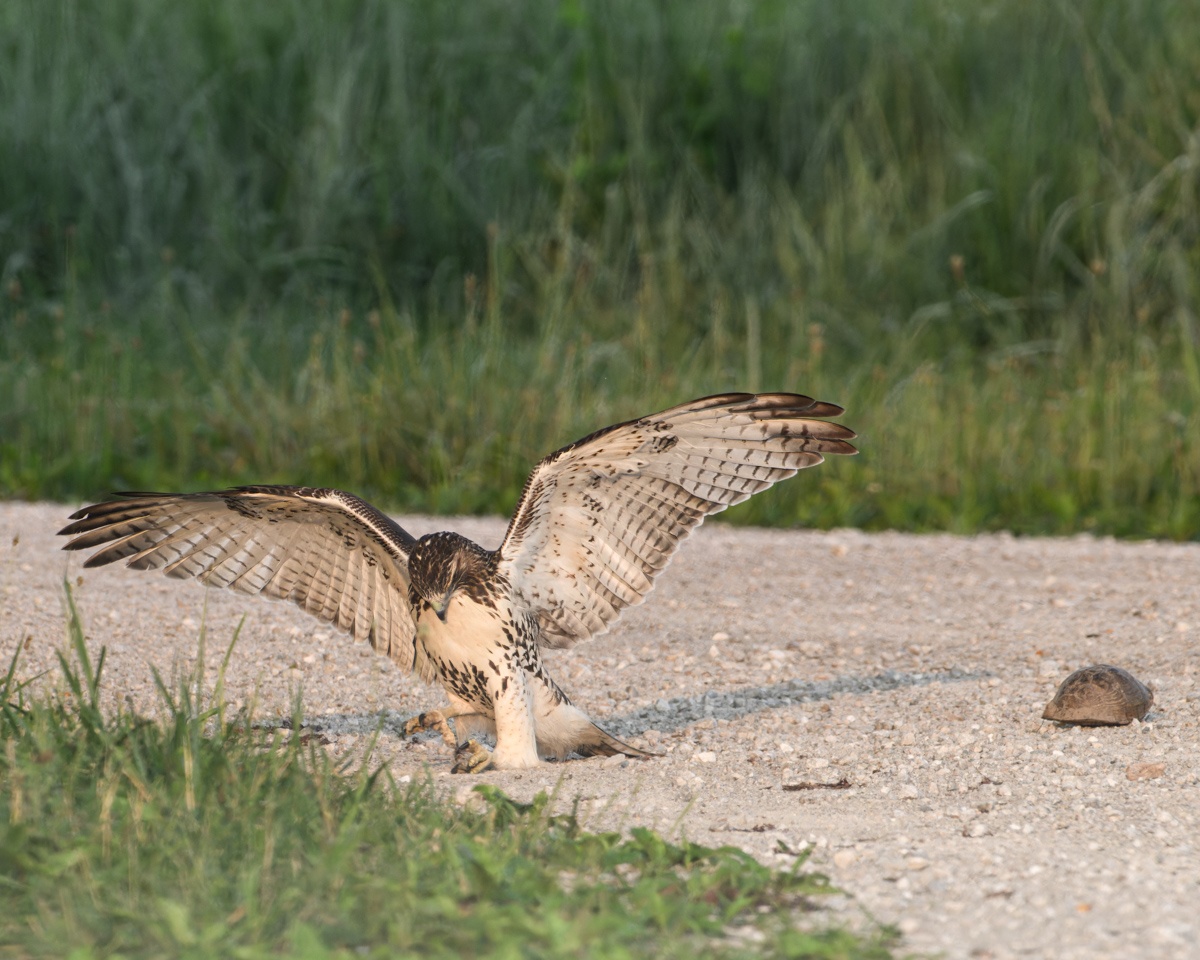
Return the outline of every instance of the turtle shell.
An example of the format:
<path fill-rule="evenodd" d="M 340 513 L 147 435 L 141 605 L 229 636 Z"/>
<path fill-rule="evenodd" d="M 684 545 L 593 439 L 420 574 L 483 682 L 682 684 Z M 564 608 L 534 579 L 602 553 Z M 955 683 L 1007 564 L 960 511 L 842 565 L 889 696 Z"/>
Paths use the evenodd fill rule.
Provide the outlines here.
<path fill-rule="evenodd" d="M 1068 676 L 1060 686 L 1055 696 L 1042 713 L 1044 719 L 1084 726 L 1125 725 L 1136 719 L 1140 720 L 1146 715 L 1153 703 L 1153 692 L 1124 669 L 1106 664 L 1100 664 L 1079 669 Z"/>

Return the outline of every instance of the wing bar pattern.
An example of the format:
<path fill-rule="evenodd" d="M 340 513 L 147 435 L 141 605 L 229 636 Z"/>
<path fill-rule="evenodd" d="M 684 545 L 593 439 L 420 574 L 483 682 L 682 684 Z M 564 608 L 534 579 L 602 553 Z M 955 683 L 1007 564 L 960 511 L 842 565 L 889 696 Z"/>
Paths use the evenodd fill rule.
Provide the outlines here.
<path fill-rule="evenodd" d="M 75 537 L 64 548 L 74 550 L 102 547 L 83 564 L 90 568 L 122 560 L 137 570 L 161 569 L 169 578 L 197 578 L 204 583 L 274 600 L 290 600 L 315 616 L 385 652 L 406 669 L 412 669 L 414 627 L 409 611 L 407 561 L 414 538 L 367 502 L 338 490 L 280 486 L 256 486 L 193 494 L 134 493 L 77 511 L 61 533 Z"/>
<path fill-rule="evenodd" d="M 603 429 L 545 458 L 532 472 L 499 553 L 502 569 L 522 601 L 540 617 L 543 644 L 563 647 L 605 631 L 625 607 L 642 602 L 680 543 L 706 518 L 832 455 L 854 454 L 853 430 L 819 418 L 840 415 L 843 408 L 796 394 L 728 394 L 704 398 L 657 414 Z"/>

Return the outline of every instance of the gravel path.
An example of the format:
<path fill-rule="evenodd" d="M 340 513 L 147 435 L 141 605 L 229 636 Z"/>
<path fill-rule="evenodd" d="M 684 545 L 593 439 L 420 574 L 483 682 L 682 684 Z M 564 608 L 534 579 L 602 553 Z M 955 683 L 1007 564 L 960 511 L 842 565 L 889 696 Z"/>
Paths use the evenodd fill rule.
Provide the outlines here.
<path fill-rule="evenodd" d="M 557 785 L 563 802 L 580 798 L 593 826 L 642 825 L 681 830 L 700 843 L 740 845 L 768 862 L 792 863 L 787 851 L 813 846 L 812 862 L 846 892 L 829 909 L 854 924 L 866 916 L 900 925 L 908 950 L 937 951 L 950 958 L 1200 957 L 1200 730 L 1200 545 L 1066 540 L 749 530 L 709 524 L 685 546 L 651 598 L 601 640 L 549 656 L 552 674 L 601 725 L 665 755 L 648 761 L 573 761 L 530 772 L 449 778 L 449 756 L 437 741 L 406 743 L 390 733 L 402 718 L 440 703 L 440 694 L 290 608 L 114 568 L 86 572 L 76 593 L 92 647 L 109 646 L 108 695 L 148 713 L 155 703 L 150 669 L 192 668 L 201 620 L 208 624 L 210 678 L 243 613 L 247 618 L 226 679 L 232 701 L 255 700 L 263 717 L 287 715 L 292 691 L 302 684 L 310 724 L 323 730 L 331 753 L 353 755 L 384 719 L 380 750 L 398 777 L 432 774 L 465 799 L 469 785 L 486 779 L 521 799 Z M 0 654 L 6 664 L 17 642 L 27 644 L 21 675 L 52 668 L 64 636 L 60 585 L 65 569 L 74 585 L 83 558 L 57 552 L 66 506 L 0 503 Z M 1099 661 L 1121 665 L 1155 688 L 1156 706 L 1145 722 L 1122 728 L 1059 728 L 1038 718 L 1058 682 L 1072 669 Z M 494 547 L 504 528 L 502 520 L 400 518 L 414 535 L 448 527 Z M 1128 780 L 1130 764 L 1164 764 L 1157 779 Z M 844 783 L 844 788 L 783 790 L 784 785 Z"/>

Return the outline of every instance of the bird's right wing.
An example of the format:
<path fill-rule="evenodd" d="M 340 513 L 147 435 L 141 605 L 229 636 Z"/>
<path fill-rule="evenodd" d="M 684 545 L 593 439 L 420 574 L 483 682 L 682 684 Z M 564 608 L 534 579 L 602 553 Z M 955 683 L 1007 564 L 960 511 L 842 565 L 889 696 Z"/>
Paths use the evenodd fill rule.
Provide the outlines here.
<path fill-rule="evenodd" d="M 389 655 L 402 669 L 413 670 L 415 626 L 410 612 L 407 561 L 414 539 L 392 520 L 363 500 L 338 490 L 283 486 L 250 486 L 205 493 L 134 493 L 77 511 L 60 534 L 75 537 L 63 549 L 78 550 L 106 545 L 83 564 L 90 568 L 121 560 L 134 569 L 162 569 L 169 578 L 198 578 L 202 583 L 277 600 L 290 600 L 318 618 Z"/>

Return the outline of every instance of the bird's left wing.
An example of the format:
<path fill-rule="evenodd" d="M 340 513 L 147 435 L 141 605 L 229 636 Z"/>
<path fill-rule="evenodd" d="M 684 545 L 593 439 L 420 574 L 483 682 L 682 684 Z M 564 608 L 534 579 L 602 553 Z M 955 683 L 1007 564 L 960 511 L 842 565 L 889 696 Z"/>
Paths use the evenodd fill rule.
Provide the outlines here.
<path fill-rule="evenodd" d="M 414 539 L 393 521 L 363 500 L 338 490 L 283 486 L 250 486 L 205 493 L 135 493 L 77 511 L 60 534 L 75 536 L 63 549 L 80 550 L 105 545 L 83 564 L 90 568 L 121 560 L 134 569 L 161 569 L 169 578 L 196 578 L 206 584 L 277 600 L 291 600 L 309 613 L 387 654 L 405 670 L 413 669 L 415 628 L 409 608 L 407 559 Z"/>
<path fill-rule="evenodd" d="M 853 430 L 818 418 L 841 415 L 841 407 L 796 394 L 728 394 L 704 398 L 643 418 L 606 428 L 546 457 L 533 469 L 499 552 L 500 572 L 509 580 L 517 600 L 538 615 L 544 645 L 561 648 L 604 632 L 625 607 L 642 602 L 680 542 L 706 518 L 824 459 L 825 454 L 853 454 Z"/>

